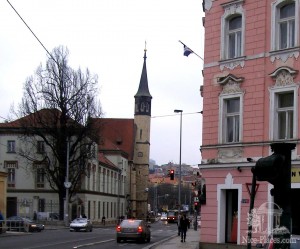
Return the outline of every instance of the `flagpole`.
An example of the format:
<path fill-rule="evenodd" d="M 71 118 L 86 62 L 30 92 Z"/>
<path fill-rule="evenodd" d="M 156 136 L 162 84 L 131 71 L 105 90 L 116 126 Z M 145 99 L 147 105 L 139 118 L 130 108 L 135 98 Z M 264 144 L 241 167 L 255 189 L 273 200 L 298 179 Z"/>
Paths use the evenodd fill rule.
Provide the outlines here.
<path fill-rule="evenodd" d="M 180 43 L 191 50 L 193 54 L 194 53 L 197 57 L 198 56 L 203 62 L 204 60 L 201 56 L 196 53 L 191 49 L 189 48 L 191 47 L 189 47 L 181 41 L 179 40 Z"/>

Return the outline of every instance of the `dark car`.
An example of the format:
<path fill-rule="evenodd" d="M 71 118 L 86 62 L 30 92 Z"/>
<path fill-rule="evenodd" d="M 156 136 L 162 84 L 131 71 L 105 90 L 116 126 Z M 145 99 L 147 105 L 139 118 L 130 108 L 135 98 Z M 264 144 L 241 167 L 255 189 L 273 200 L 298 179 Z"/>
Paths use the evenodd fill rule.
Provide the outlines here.
<path fill-rule="evenodd" d="M 35 222 L 30 219 L 18 216 L 12 216 L 8 218 L 7 218 L 6 222 L 7 230 L 10 231 L 14 230 L 19 231 L 32 232 L 36 232 L 34 231 L 41 232 L 43 229 L 44 231 L 44 225 Z"/>
<path fill-rule="evenodd" d="M 92 223 L 89 219 L 85 218 L 75 218 L 70 224 L 70 230 L 71 232 L 76 231 L 76 232 L 81 231 L 92 232 L 93 228 Z"/>
<path fill-rule="evenodd" d="M 134 240 L 141 242 L 150 242 L 151 236 L 150 225 L 149 225 L 144 221 L 143 220 L 125 219 L 116 228 L 116 237 L 117 243 L 120 243 L 121 241 Z"/>

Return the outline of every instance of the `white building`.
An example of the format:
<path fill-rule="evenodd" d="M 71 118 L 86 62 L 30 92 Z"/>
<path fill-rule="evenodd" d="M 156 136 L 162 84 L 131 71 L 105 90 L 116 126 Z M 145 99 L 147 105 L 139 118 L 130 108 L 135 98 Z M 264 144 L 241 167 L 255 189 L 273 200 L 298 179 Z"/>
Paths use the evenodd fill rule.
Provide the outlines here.
<path fill-rule="evenodd" d="M 15 126 L 16 122 L 0 124 L 0 172 L 7 172 L 7 198 L 6 217 L 17 215 L 29 217 L 33 218 L 34 212 L 37 212 L 39 218 L 50 218 L 49 213 L 59 213 L 58 194 L 51 188 L 44 171 L 42 164 L 33 163 L 20 155 L 20 151 L 28 151 L 28 157 L 32 152 L 37 154 L 48 148 L 43 142 L 28 136 L 25 149 L 24 137 L 20 132 L 21 127 Z M 95 158 L 88 163 L 86 175 L 82 175 L 80 185 L 76 192 L 70 199 L 68 215 L 70 219 L 83 214 L 95 221 L 100 221 L 104 215 L 107 221 L 114 221 L 120 216 L 125 215 L 126 209 L 126 201 L 125 197 L 128 190 L 125 186 L 126 182 L 126 172 L 128 172 L 128 159 L 126 153 L 119 149 L 117 153 L 100 152 L 95 154 Z M 28 140 L 38 142 L 38 146 L 28 147 Z M 100 146 L 104 152 L 106 147 Z M 32 148 L 38 148 L 36 152 Z M 98 145 L 95 150 L 98 151 Z"/>

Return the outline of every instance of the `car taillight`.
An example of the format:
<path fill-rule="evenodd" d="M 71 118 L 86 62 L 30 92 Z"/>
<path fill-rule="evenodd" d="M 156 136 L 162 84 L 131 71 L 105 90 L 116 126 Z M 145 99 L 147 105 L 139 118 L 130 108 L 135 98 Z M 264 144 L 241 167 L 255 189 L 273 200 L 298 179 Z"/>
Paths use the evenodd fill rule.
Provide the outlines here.
<path fill-rule="evenodd" d="M 116 229 L 117 232 L 121 232 L 121 227 L 119 226 L 117 226 Z"/>
<path fill-rule="evenodd" d="M 141 226 L 138 227 L 138 231 L 139 233 L 143 232 L 143 230 Z"/>

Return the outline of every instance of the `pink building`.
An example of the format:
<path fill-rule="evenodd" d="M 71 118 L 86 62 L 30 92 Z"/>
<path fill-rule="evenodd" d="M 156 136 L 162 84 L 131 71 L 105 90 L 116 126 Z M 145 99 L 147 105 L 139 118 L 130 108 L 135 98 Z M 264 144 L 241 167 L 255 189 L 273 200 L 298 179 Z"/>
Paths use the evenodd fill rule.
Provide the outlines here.
<path fill-rule="evenodd" d="M 205 12 L 203 23 L 205 30 L 204 83 L 201 92 L 203 99 L 203 139 L 201 148 L 202 160 L 200 167 L 206 190 L 206 204 L 201 206 L 201 239 L 200 248 L 207 248 L 212 243 L 224 244 L 229 243 L 240 245 L 247 245 L 247 223 L 250 201 L 250 194 L 252 175 L 251 169 L 259 158 L 271 155 L 270 143 L 279 142 L 296 143 L 296 149 L 292 151 L 292 234 L 300 234 L 300 147 L 299 142 L 300 122 L 299 98 L 300 70 L 300 0 L 203 0 L 203 8 Z M 258 182 L 254 208 L 257 213 L 257 217 L 253 226 L 252 244 L 263 243 L 265 238 L 274 226 L 273 198 L 270 194 L 271 185 L 267 182 Z"/>

